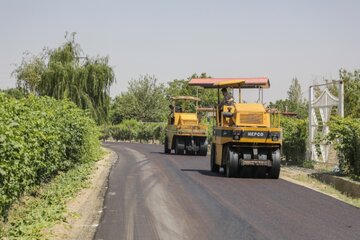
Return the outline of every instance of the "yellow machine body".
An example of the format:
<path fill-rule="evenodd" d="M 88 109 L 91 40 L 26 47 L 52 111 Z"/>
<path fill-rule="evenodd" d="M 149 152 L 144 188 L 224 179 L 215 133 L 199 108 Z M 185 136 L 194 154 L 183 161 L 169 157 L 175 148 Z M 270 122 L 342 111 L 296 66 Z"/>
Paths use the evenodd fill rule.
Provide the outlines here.
<path fill-rule="evenodd" d="M 222 156 L 224 152 L 222 148 L 228 144 L 232 144 L 242 148 L 261 149 L 267 149 L 271 148 L 276 149 L 281 147 L 282 143 L 281 137 L 282 133 L 282 129 L 280 127 L 280 116 L 278 112 L 273 113 L 266 111 L 263 104 L 251 103 L 237 103 L 232 106 L 224 106 L 224 110 L 222 112 L 218 111 L 217 124 L 214 129 L 214 133 L 213 142 L 216 148 L 216 156 L 215 161 L 217 165 L 222 166 L 226 165 L 225 158 Z M 271 162 L 259 160 L 257 165 L 271 166 Z M 251 162 L 256 166 L 256 159 Z"/>
<path fill-rule="evenodd" d="M 180 155 L 185 154 L 196 155 L 206 155 L 208 143 L 207 142 L 207 135 L 208 129 L 206 125 L 200 124 L 198 114 L 197 107 L 197 103 L 201 100 L 195 97 L 185 96 L 179 97 L 173 97 L 175 107 L 178 101 L 196 101 L 196 106 L 193 112 L 185 112 L 189 109 L 179 110 L 174 108 L 168 118 L 168 122 L 166 130 L 164 149 L 165 153 L 169 153 L 173 150 L 175 150 L 175 153 Z"/>
<path fill-rule="evenodd" d="M 207 88 L 218 88 L 218 103 L 216 109 L 216 124 L 213 129 L 213 140 L 211 146 L 211 152 L 210 161 L 211 171 L 216 172 L 223 167 L 228 177 L 240 176 L 245 177 L 250 177 L 267 176 L 271 178 L 278 178 L 280 171 L 280 154 L 282 143 L 282 130 L 280 126 L 280 114 L 276 111 L 266 109 L 262 103 L 244 103 L 241 98 L 241 88 L 259 88 L 259 96 L 262 96 L 262 89 L 270 87 L 270 81 L 266 78 L 246 78 L 244 79 L 192 79 L 188 85 L 201 86 Z M 220 88 L 231 88 L 239 89 L 239 102 L 230 104 L 221 104 L 220 99 Z"/>

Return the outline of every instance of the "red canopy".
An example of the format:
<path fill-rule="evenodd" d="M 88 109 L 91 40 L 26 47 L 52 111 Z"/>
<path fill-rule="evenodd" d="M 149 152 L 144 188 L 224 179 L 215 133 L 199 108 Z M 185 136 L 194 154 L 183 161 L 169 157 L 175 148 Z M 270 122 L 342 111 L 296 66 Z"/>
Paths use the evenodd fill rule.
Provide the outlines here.
<path fill-rule="evenodd" d="M 268 78 L 266 77 L 259 77 L 255 78 L 194 78 L 190 80 L 189 85 L 194 86 L 200 86 L 206 88 L 215 88 L 219 87 L 214 85 L 214 84 L 220 82 L 226 82 L 234 80 L 242 80 L 246 82 L 240 86 L 242 87 L 240 88 L 268 88 L 270 87 L 270 83 Z"/>

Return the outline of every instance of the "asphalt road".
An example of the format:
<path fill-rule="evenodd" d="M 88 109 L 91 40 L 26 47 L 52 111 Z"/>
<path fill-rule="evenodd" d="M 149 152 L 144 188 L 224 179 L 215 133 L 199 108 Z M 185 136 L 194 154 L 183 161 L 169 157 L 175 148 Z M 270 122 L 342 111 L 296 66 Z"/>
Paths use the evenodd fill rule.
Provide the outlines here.
<path fill-rule="evenodd" d="M 158 145 L 119 143 L 109 143 L 104 145 L 117 152 L 118 158 L 110 173 L 107 192 L 105 198 L 103 214 L 94 239 L 98 240 L 131 239 L 271 239 L 360 239 L 360 209 L 347 204 L 325 195 L 283 180 L 227 178 L 220 174 L 212 174 L 209 167 L 209 157 L 167 155 L 163 153 L 163 147 Z"/>

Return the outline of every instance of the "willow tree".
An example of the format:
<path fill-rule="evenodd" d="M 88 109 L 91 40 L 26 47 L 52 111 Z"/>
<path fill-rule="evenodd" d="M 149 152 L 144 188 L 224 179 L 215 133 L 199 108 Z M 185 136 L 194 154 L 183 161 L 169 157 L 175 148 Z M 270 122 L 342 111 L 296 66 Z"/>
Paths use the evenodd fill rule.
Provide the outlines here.
<path fill-rule="evenodd" d="M 88 109 L 93 117 L 99 124 L 106 122 L 108 118 L 109 104 L 110 99 L 109 94 L 110 87 L 115 80 L 113 69 L 108 64 L 108 57 L 100 57 L 94 58 L 86 57 L 82 57 L 83 53 L 79 44 L 75 43 L 74 38 L 75 34 L 71 34 L 71 39 L 69 39 L 61 46 L 55 49 L 49 50 L 45 50 L 43 61 L 44 67 L 40 74 L 40 79 L 33 88 L 40 95 L 45 95 L 53 97 L 57 99 L 69 99 L 75 103 L 80 107 L 84 109 Z M 18 85 L 26 85 L 27 79 L 22 78 L 22 72 L 27 69 L 19 67 L 16 71 L 18 79 Z M 30 66 L 39 63 L 35 62 L 28 62 L 25 66 Z"/>

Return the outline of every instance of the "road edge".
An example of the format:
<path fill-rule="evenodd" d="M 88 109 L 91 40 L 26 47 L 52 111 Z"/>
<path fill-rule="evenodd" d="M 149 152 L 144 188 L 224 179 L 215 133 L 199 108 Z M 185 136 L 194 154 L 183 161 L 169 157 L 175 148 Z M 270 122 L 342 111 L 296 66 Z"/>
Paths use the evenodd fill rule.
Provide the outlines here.
<path fill-rule="evenodd" d="M 340 201 L 351 205 L 357 208 L 360 208 L 359 200 L 357 198 L 353 198 L 348 196 L 340 191 L 330 184 L 325 183 L 313 177 L 312 177 L 307 173 L 286 168 L 286 170 L 282 169 L 281 173 L 279 178 L 281 179 L 292 183 L 312 190 L 326 195 L 336 199 Z M 304 177 L 309 178 L 307 179 L 315 182 L 315 184 L 312 184 L 308 182 L 299 180 L 291 174 L 285 174 L 288 173 L 295 173 L 295 175 L 301 175 Z M 331 189 L 330 191 L 326 189 Z M 285 170 L 284 172 L 282 171 Z"/>
<path fill-rule="evenodd" d="M 112 167 L 116 161 L 118 157 L 116 153 L 108 148 L 103 147 L 109 153 L 104 157 L 95 163 L 94 169 L 89 177 L 89 186 L 79 191 L 77 195 L 66 204 L 67 206 L 66 222 L 59 223 L 52 227 L 49 231 L 51 235 L 51 239 L 92 239 L 96 232 L 97 227 L 101 219 L 104 199 L 105 193 L 106 193 L 108 177 Z"/>

